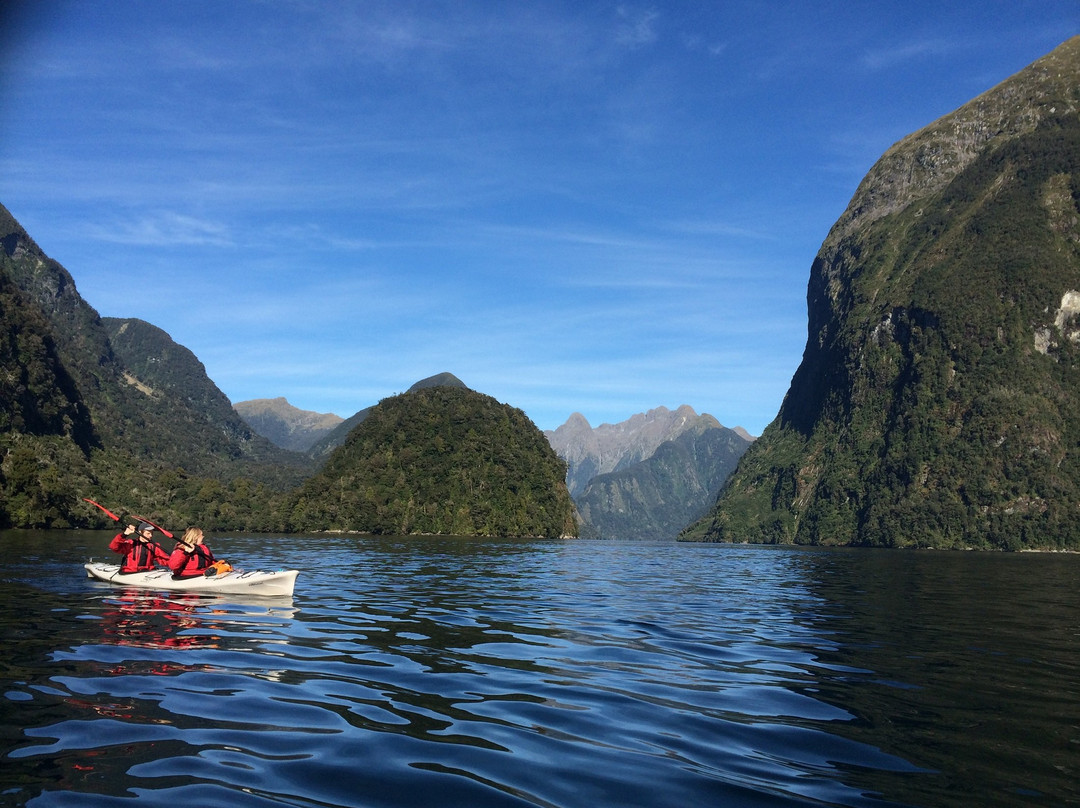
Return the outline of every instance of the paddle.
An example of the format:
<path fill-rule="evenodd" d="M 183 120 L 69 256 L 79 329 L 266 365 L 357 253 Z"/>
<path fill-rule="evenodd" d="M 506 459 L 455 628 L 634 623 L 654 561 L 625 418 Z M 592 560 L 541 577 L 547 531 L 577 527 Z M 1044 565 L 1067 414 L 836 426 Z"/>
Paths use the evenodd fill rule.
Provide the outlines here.
<path fill-rule="evenodd" d="M 84 498 L 82 499 L 98 508 L 114 521 L 119 522 L 121 521 L 120 517 L 98 503 L 88 498 Z"/>
<path fill-rule="evenodd" d="M 131 519 L 145 522 L 151 525 L 159 531 L 165 536 L 170 539 L 174 538 L 173 534 L 150 520 L 144 517 L 133 515 Z M 98 503 L 88 498 L 83 498 L 83 500 L 93 505 L 102 511 L 114 521 L 119 522 L 121 521 L 120 517 Z"/>

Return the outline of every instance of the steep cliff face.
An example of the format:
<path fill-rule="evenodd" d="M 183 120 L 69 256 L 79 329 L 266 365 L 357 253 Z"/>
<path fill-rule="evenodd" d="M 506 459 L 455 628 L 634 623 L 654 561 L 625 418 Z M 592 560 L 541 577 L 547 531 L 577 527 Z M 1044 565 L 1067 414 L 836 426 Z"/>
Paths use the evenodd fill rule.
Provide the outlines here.
<path fill-rule="evenodd" d="M 814 259 L 808 289 L 808 339 L 803 358 L 778 416 L 743 459 L 709 516 L 683 534 L 687 539 L 835 544 L 968 547 L 1080 546 L 1077 505 L 1080 500 L 1080 362 L 1076 326 L 1080 280 L 1080 39 L 1074 39 L 986 94 L 893 146 L 868 174 Z"/>
<path fill-rule="evenodd" d="M 0 434 L 9 435 L 17 433 L 39 436 L 54 435 L 71 439 L 86 457 L 99 443 L 89 412 L 61 358 L 54 335 L 46 319 L 18 288 L 7 273 L 8 256 L 0 254 L 0 379 Z"/>
<path fill-rule="evenodd" d="M 96 400 L 122 378 L 122 368 L 114 356 L 97 313 L 80 297 L 71 274 L 57 262 L 48 257 L 7 210 L 0 204 L 0 293 L 4 298 L 2 313 L 12 347 L 1 356 L 3 375 L 13 381 L 24 377 L 26 382 L 12 384 L 10 403 L 28 398 L 27 388 L 38 388 L 28 395 L 43 403 L 61 396 L 67 402 L 46 404 L 40 414 L 47 421 L 55 421 L 57 416 L 65 425 L 54 424 L 48 431 L 71 434 L 85 453 L 116 435 L 115 423 L 120 420 L 114 409 L 108 418 L 94 418 Z M 22 408 L 32 424 L 38 418 L 29 413 L 38 406 L 26 401 Z M 43 389 L 55 385 L 55 394 L 44 394 Z"/>

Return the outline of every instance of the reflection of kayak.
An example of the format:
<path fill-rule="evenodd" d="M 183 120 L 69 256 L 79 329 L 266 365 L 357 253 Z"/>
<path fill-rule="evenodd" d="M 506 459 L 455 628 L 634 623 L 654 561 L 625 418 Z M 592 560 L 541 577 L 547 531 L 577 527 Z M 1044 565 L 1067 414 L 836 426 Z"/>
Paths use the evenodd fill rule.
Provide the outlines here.
<path fill-rule="evenodd" d="M 119 565 L 100 562 L 91 562 L 84 564 L 88 577 L 114 584 L 160 590 L 198 591 L 209 592 L 274 596 L 287 596 L 292 594 L 298 570 L 260 571 L 244 571 L 236 570 L 210 577 L 202 576 L 175 580 L 168 569 L 157 569 L 145 572 L 119 574 Z"/>

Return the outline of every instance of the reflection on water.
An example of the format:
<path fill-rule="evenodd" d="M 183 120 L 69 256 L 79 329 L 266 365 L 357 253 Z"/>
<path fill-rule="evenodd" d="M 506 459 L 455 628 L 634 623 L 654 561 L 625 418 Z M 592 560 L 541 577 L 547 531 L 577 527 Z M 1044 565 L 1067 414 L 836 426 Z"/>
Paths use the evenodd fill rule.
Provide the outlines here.
<path fill-rule="evenodd" d="M 818 631 L 837 631 L 841 642 L 819 661 L 865 670 L 857 679 L 822 680 L 816 686 L 819 697 L 848 704 L 856 716 L 843 730 L 848 737 L 880 745 L 934 770 L 934 777 L 913 778 L 903 792 L 909 800 L 928 805 L 940 804 L 942 791 L 962 805 L 966 794 L 970 804 L 1080 804 L 1080 601 L 1076 596 L 1080 575 L 1080 556 L 911 553 L 898 560 L 888 553 L 861 554 L 846 551 L 808 555 L 802 559 L 807 579 L 827 603 L 816 613 L 802 616 Z M 860 781 L 877 784 L 873 772 Z"/>
<path fill-rule="evenodd" d="M 201 599 L 188 593 L 157 593 L 135 588 L 119 589 L 117 596 L 104 599 L 105 607 L 100 614 L 102 641 L 110 644 L 143 646 L 148 648 L 191 647 L 195 646 L 216 647 L 218 637 L 212 633 L 212 624 L 203 627 L 202 613 L 198 613 Z"/>
<path fill-rule="evenodd" d="M 301 573 L 293 598 L 243 602 L 235 597 L 156 593 L 89 582 L 78 565 L 89 555 L 103 556 L 103 534 L 0 533 L 0 639 L 5 652 L 0 660 L 0 805 L 120 805 L 137 795 L 153 804 L 338 806 L 425 805 L 513 806 L 1047 805 L 1080 804 L 1076 764 L 1080 743 L 1080 632 L 1076 602 L 1077 557 L 829 551 L 612 542 L 546 542 L 350 537 L 304 538 L 305 556 L 320 562 Z M 299 566 L 287 552 L 297 541 L 233 536 L 214 545 L 238 567 Z"/>

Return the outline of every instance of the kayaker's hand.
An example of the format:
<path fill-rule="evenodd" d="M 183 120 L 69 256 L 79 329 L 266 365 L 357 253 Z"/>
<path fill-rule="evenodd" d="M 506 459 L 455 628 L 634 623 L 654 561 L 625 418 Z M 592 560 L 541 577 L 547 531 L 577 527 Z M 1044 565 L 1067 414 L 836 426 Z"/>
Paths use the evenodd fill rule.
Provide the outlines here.
<path fill-rule="evenodd" d="M 134 525 L 128 524 L 124 530 L 124 535 L 126 536 L 135 533 L 136 529 Z"/>

